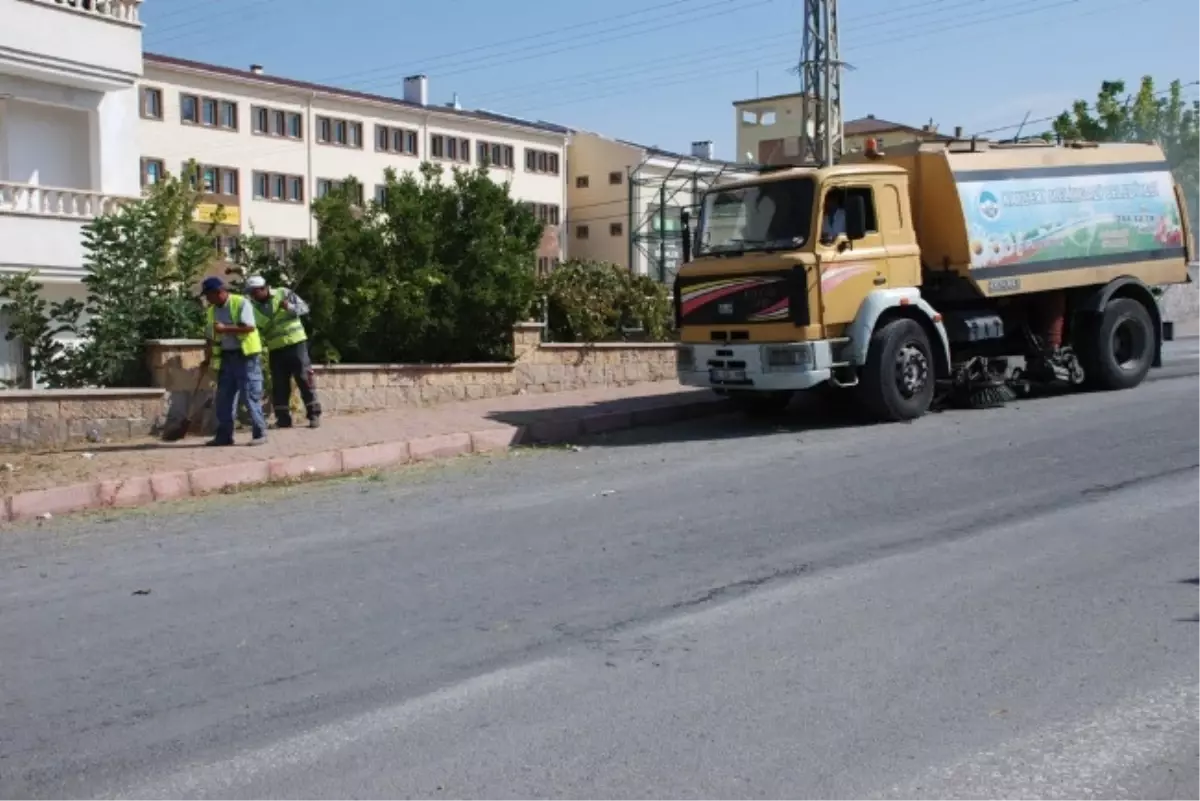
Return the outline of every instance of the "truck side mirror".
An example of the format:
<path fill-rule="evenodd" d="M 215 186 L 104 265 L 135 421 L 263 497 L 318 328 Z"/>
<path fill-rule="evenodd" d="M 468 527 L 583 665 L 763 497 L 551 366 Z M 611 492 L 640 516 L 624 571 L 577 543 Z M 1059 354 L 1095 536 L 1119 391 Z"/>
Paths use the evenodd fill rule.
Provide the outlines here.
<path fill-rule="evenodd" d="M 691 238 L 690 219 L 690 213 L 685 209 L 680 211 L 681 229 L 681 238 L 682 260 L 685 264 L 691 261 L 692 242 Z"/>
<path fill-rule="evenodd" d="M 864 198 L 858 194 L 847 197 L 846 214 L 846 232 L 848 237 L 851 241 L 862 239 L 866 232 L 866 211 Z"/>

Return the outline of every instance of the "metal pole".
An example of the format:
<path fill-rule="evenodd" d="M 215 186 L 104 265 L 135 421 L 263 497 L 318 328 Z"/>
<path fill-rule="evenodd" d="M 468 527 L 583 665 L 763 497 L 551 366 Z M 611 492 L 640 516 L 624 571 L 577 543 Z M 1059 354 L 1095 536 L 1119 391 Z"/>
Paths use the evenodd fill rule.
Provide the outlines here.
<path fill-rule="evenodd" d="M 626 177 L 628 200 L 628 221 L 626 234 L 628 242 L 627 268 L 632 274 L 637 271 L 634 263 L 635 247 L 635 206 L 636 200 L 634 188 L 635 174 L 632 168 L 627 165 L 626 172 Z"/>
<path fill-rule="evenodd" d="M 665 281 L 665 266 L 666 250 L 665 246 L 666 238 L 666 189 L 665 184 L 660 185 L 659 201 L 659 282 Z"/>
<path fill-rule="evenodd" d="M 821 120 L 823 129 L 821 133 L 821 166 L 829 166 L 833 164 L 833 133 L 832 129 L 833 109 L 833 103 L 832 92 L 834 87 L 833 72 L 834 66 L 831 57 L 830 39 L 831 27 L 831 0 L 826 0 L 822 3 L 823 9 L 822 32 L 824 62 L 823 67 L 823 83 Z"/>

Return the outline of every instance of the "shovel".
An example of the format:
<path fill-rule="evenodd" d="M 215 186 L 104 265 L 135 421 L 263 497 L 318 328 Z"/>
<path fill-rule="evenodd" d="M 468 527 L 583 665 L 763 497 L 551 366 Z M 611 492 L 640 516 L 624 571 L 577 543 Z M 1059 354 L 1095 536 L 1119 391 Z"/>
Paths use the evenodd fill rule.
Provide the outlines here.
<path fill-rule="evenodd" d="M 193 422 L 193 407 L 203 381 L 208 371 L 207 367 L 199 371 L 196 385 L 189 397 L 187 407 L 187 414 L 175 424 L 166 428 L 162 436 L 163 441 L 174 442 L 181 440 L 188 434 Z"/>

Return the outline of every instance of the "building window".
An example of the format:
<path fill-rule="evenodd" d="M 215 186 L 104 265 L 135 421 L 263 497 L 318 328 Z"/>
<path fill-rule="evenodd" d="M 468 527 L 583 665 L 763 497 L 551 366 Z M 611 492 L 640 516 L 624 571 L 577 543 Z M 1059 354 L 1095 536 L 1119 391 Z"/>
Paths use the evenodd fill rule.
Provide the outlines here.
<path fill-rule="evenodd" d="M 618 171 L 613 171 L 609 173 L 609 185 L 620 185 L 622 182 L 622 174 Z"/>
<path fill-rule="evenodd" d="M 478 164 L 504 169 L 514 169 L 515 154 L 513 146 L 483 141 L 478 141 L 476 149 Z"/>
<path fill-rule="evenodd" d="M 362 135 L 363 131 L 362 123 L 345 119 L 326 117 L 317 117 L 319 133 L 318 141 L 323 144 L 360 149 L 363 145 Z"/>
<path fill-rule="evenodd" d="M 525 153 L 525 169 L 529 172 L 543 174 L 558 175 L 560 171 L 559 160 L 559 154 L 551 152 L 531 149 L 526 148 Z"/>
<path fill-rule="evenodd" d="M 375 190 L 375 195 L 374 199 L 377 204 L 382 205 L 387 203 L 387 185 L 376 185 Z"/>
<path fill-rule="evenodd" d="M 199 101 L 196 96 L 184 94 L 180 99 L 181 110 L 180 111 L 181 122 L 192 124 L 199 124 Z"/>
<path fill-rule="evenodd" d="M 471 160 L 471 155 L 470 151 L 471 143 L 469 139 L 439 134 L 430 135 L 430 148 L 432 157 L 438 159 L 469 164 Z"/>
<path fill-rule="evenodd" d="M 143 187 L 155 185 L 162 180 L 165 172 L 164 162 L 160 159 L 155 159 L 141 158 L 141 184 Z"/>
<path fill-rule="evenodd" d="M 150 87 L 143 87 L 141 91 L 141 115 L 143 119 L 157 120 L 161 121 L 163 117 L 162 94 L 161 89 Z"/>
<path fill-rule="evenodd" d="M 418 136 L 416 131 L 408 129 L 376 125 L 376 151 L 381 152 L 387 152 L 414 156 L 418 155 L 417 141 Z"/>
<path fill-rule="evenodd" d="M 302 117 L 300 113 L 291 112 L 260 106 L 252 106 L 253 133 L 257 135 L 296 139 L 301 139 L 303 128 Z"/>
<path fill-rule="evenodd" d="M 213 239 L 214 249 L 227 261 L 232 261 L 235 257 L 239 249 L 239 244 L 238 237 L 234 236 L 218 236 Z"/>
<path fill-rule="evenodd" d="M 318 198 L 322 198 L 326 197 L 333 192 L 343 190 L 345 182 L 328 179 L 317 179 L 316 188 L 316 193 Z M 352 198 L 352 202 L 360 206 L 364 204 L 364 190 L 362 184 L 356 184 L 356 197 Z"/>
<path fill-rule="evenodd" d="M 579 239 L 588 239 L 589 235 L 589 229 L 587 225 L 578 225 L 576 228 L 576 237 Z"/>
<path fill-rule="evenodd" d="M 267 200 L 275 202 L 302 203 L 304 198 L 304 179 L 299 176 L 274 173 L 257 172 L 253 173 L 254 196 L 255 200 Z"/>
<path fill-rule="evenodd" d="M 610 228 L 610 236 L 622 236 L 623 232 L 623 227 L 621 222 L 610 223 L 609 230 Z"/>
<path fill-rule="evenodd" d="M 188 94 L 181 94 L 181 122 L 187 124 L 196 124 L 233 131 L 238 130 L 238 109 L 237 102 Z"/>
<path fill-rule="evenodd" d="M 556 226 L 560 224 L 561 215 L 559 206 L 555 204 L 531 203 L 529 205 L 530 210 L 539 221 L 545 225 Z"/>
<path fill-rule="evenodd" d="M 589 176 L 577 176 L 575 184 L 578 189 L 585 189 L 589 188 Z"/>
<path fill-rule="evenodd" d="M 197 166 L 194 173 L 189 174 L 187 170 L 188 165 L 185 161 L 181 174 L 187 176 L 188 184 L 205 194 L 237 196 L 238 183 L 238 171 L 233 168 L 202 164 Z"/>

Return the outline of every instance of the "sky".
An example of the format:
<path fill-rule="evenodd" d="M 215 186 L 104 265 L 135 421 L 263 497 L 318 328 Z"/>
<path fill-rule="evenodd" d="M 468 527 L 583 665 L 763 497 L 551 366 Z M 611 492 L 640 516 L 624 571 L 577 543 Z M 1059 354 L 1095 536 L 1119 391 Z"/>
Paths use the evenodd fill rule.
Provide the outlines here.
<path fill-rule="evenodd" d="M 593 5 L 577 0 L 454 0 L 450 3 L 409 0 L 144 0 L 145 50 L 232 67 L 260 64 L 271 74 L 384 94 L 402 95 L 402 77 L 419 72 L 429 75 L 430 102 L 448 103 L 456 92 L 463 108 L 480 108 L 587 130 L 686 153 L 692 140 L 713 140 L 718 158 L 736 159 L 734 100 L 799 91 L 800 79 L 791 67 L 800 59 L 802 0 L 611 0 Z M 1031 121 L 1057 114 L 1077 99 L 1093 100 L 1103 80 L 1123 79 L 1133 89 L 1148 74 L 1164 89 L 1170 80 L 1195 81 L 1200 77 L 1200 5 L 1194 0 L 839 0 L 840 57 L 851 66 L 843 80 L 843 109 L 846 120 L 868 115 L 917 126 L 933 121 L 945 132 L 960 124 L 967 133 L 1003 128 L 995 135 L 1012 135 L 1028 112 Z"/>

